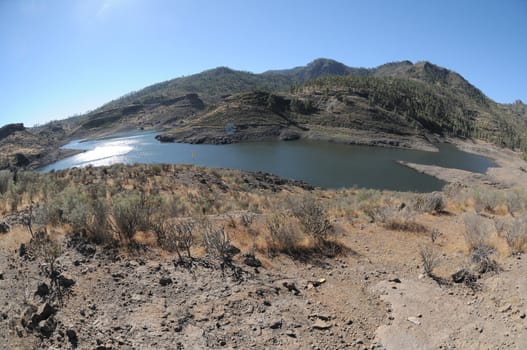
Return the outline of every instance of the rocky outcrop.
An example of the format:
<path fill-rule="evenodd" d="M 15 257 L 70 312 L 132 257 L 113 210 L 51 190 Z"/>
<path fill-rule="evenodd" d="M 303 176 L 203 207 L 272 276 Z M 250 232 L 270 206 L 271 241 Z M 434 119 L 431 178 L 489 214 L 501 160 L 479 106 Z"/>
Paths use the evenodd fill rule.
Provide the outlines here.
<path fill-rule="evenodd" d="M 25 128 L 23 123 L 17 123 L 15 124 L 7 124 L 0 128 L 0 140 L 5 138 L 14 133 L 18 131 L 23 131 L 27 128 Z"/>

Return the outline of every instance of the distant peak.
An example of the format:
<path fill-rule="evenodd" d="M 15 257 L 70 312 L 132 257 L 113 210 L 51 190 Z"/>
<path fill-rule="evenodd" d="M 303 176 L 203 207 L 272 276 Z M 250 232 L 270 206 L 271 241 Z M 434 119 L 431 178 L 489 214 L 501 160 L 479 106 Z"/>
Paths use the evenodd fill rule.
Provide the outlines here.
<path fill-rule="evenodd" d="M 331 65 L 336 65 L 345 66 L 344 64 L 335 60 L 326 58 L 318 58 L 308 63 L 307 67 L 312 66 Z"/>
<path fill-rule="evenodd" d="M 225 66 L 221 66 L 207 71 L 205 72 L 210 72 L 220 74 L 226 74 L 233 73 L 234 71 L 234 70 L 228 67 Z"/>

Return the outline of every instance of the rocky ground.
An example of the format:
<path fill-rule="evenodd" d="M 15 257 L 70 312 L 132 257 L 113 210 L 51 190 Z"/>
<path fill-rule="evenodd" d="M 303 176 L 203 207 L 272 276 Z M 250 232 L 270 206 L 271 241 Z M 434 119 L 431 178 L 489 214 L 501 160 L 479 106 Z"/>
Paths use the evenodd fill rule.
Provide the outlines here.
<path fill-rule="evenodd" d="M 418 234 L 386 230 L 374 224 L 354 225 L 344 221 L 336 223 L 343 243 L 352 249 L 337 258 L 313 257 L 307 262 L 284 256 L 247 261 L 240 253 L 234 258 L 234 269 L 220 270 L 218 261 L 202 255 L 191 264 L 178 264 L 175 257 L 152 248 L 121 251 L 109 250 L 70 236 L 61 238 L 63 253 L 59 260 L 61 275 L 75 284 L 66 283 L 62 302 L 48 306 L 42 284 L 51 284 L 42 273 L 41 262 L 32 259 L 30 253 L 20 255 L 20 244 L 29 238 L 22 227 L 15 226 L 9 233 L 2 235 L 0 297 L 2 304 L 0 335 L 9 349 L 71 348 L 88 349 L 166 349 L 238 348 L 339 349 L 524 349 L 527 345 L 527 283 L 524 277 L 527 261 L 524 256 L 503 257 L 499 262 L 500 273 L 483 273 L 477 281 L 477 288 L 452 282 L 451 275 L 466 265 L 467 258 L 460 243 L 462 224 L 459 217 L 424 215 L 421 221 L 432 227 L 442 227 L 443 236 L 436 243 L 444 253 L 437 273 L 445 279 L 443 285 L 424 275 L 417 250 L 428 238 Z"/>
<path fill-rule="evenodd" d="M 228 214 L 208 213 L 209 220 L 231 221 L 227 226 L 234 244 L 232 265 L 223 266 L 218 258 L 207 254 L 200 245 L 192 249 L 193 259 L 180 264 L 176 256 L 143 239 L 128 247 L 110 248 L 92 243 L 64 228 L 54 230 L 53 237 L 60 245 L 57 261 L 45 259 L 54 252 L 49 250 L 35 257 L 27 225 L 27 209 L 4 215 L 0 236 L 0 335 L 5 349 L 201 349 L 206 348 L 253 349 L 523 349 L 527 348 L 527 260 L 525 254 L 511 254 L 503 237 L 494 232 L 496 252 L 491 255 L 497 266 L 483 270 L 470 259 L 465 241 L 465 215 L 476 212 L 481 223 L 497 224 L 521 216 L 526 207 L 523 197 L 514 197 L 516 210 L 504 209 L 502 204 L 480 210 L 474 197 L 459 197 L 462 190 L 453 191 L 457 197 L 449 197 L 446 207 L 438 212 L 411 212 L 406 221 L 391 223 L 370 218 L 365 213 L 376 192 L 346 190 L 332 191 L 314 191 L 304 184 L 284 181 L 270 175 L 215 171 L 189 167 L 157 169 L 142 166 L 88 170 L 90 183 L 99 181 L 95 173 L 108 174 L 118 169 L 121 176 L 135 180 L 125 171 L 153 171 L 157 175 L 145 176 L 143 187 L 187 188 L 191 192 L 201 188 L 204 192 L 233 191 L 244 182 L 248 195 L 265 195 L 269 197 L 253 198 L 263 211 L 275 196 L 290 197 L 306 191 L 329 205 L 328 212 L 341 250 L 339 254 L 325 254 L 315 251 L 301 255 L 279 253 L 270 255 L 261 249 L 254 251 L 241 233 L 243 211 Z M 477 145 L 480 153 L 494 154 L 502 168 L 490 169 L 485 176 L 494 177 L 476 184 L 482 192 L 505 196 L 513 192 L 500 192 L 515 184 L 508 175 L 526 165 L 512 154 L 498 157 L 486 145 Z M 426 274 L 420 254 L 423 246 L 432 246 L 437 254 L 433 274 Z M 411 195 L 393 194 L 400 212 L 410 204 Z M 260 234 L 266 230 L 260 216 L 251 227 Z M 86 176 L 82 170 L 74 170 L 68 176 Z M 363 196 L 359 212 L 352 202 Z M 244 192 L 226 192 L 225 196 L 241 196 Z"/>

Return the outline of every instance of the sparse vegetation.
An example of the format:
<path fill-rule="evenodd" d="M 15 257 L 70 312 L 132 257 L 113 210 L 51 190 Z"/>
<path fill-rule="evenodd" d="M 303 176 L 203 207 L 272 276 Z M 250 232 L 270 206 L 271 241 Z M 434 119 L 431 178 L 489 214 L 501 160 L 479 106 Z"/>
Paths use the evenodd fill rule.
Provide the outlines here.
<path fill-rule="evenodd" d="M 440 261 L 440 256 L 432 245 L 422 245 L 419 249 L 419 255 L 420 255 L 424 270 L 427 276 L 431 277 L 434 276 L 434 270 L 438 265 Z"/>
<path fill-rule="evenodd" d="M 520 216 L 522 217 L 515 218 L 511 226 L 506 231 L 506 239 L 512 254 L 516 254 L 523 253 L 527 252 L 527 215 Z"/>
<path fill-rule="evenodd" d="M 266 225 L 270 240 L 269 243 L 268 252 L 271 256 L 277 252 L 283 252 L 290 255 L 294 255 L 294 253 L 297 249 L 300 242 L 298 235 L 292 224 L 289 220 L 289 217 L 283 214 L 277 214 L 270 215 L 267 219 Z"/>
<path fill-rule="evenodd" d="M 114 232 L 118 234 L 121 241 L 126 242 L 130 242 L 134 236 L 139 231 L 147 231 L 151 226 L 151 220 L 157 204 L 155 198 L 148 197 L 142 193 L 126 193 L 116 198 L 112 204 L 110 226 Z"/>
<path fill-rule="evenodd" d="M 314 240 L 315 246 L 320 248 L 324 246 L 330 236 L 334 231 L 333 227 L 330 222 L 324 208 L 312 198 L 304 198 L 294 210 L 294 214 L 299 220 L 305 232 Z"/>
<path fill-rule="evenodd" d="M 469 252 L 472 263 L 475 264 L 475 268 L 479 273 L 483 273 L 493 271 L 498 271 L 499 268 L 496 262 L 492 257 L 496 252 L 496 248 L 493 246 L 492 239 L 492 225 L 477 214 L 466 214 L 464 220 L 466 229 L 465 236 L 465 240 L 469 249 Z"/>
<path fill-rule="evenodd" d="M 414 210 L 421 213 L 439 213 L 443 211 L 445 207 L 444 199 L 442 194 L 438 192 L 434 192 L 429 194 L 422 194 L 417 196 L 413 204 Z"/>

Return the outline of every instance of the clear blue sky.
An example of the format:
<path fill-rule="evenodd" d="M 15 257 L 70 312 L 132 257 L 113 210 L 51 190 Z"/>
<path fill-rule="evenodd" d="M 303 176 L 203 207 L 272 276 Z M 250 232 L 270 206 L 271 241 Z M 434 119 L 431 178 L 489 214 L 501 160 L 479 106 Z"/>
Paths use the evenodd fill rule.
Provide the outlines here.
<path fill-rule="evenodd" d="M 527 102 L 527 0 L 458 0 L 416 1 L 286 0 L 56 0 L 0 0 L 0 124 L 23 121 L 27 125 L 63 118 L 95 108 L 130 91 L 137 90 L 150 84 L 220 66 L 255 72 L 303 65 L 318 57 L 332 58 L 351 66 L 373 67 L 386 62 L 407 59 L 413 61 L 427 60 L 458 72 L 492 98 L 500 102 L 511 102 L 519 98 Z"/>

